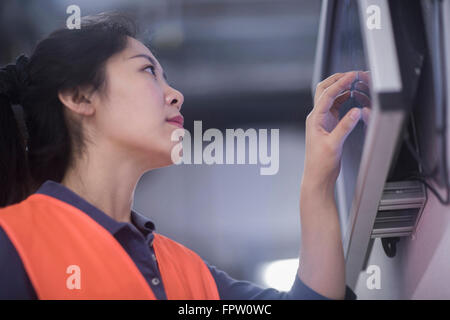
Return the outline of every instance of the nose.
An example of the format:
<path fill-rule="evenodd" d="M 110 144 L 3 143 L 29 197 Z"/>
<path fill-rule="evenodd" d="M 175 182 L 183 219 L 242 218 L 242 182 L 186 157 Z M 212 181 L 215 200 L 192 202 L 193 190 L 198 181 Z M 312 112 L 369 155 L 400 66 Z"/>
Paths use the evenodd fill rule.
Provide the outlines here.
<path fill-rule="evenodd" d="M 170 86 L 170 90 L 167 96 L 166 97 L 166 103 L 171 106 L 175 106 L 178 110 L 181 110 L 181 107 L 184 101 L 184 97 L 182 93 L 179 91 L 171 87 Z"/>

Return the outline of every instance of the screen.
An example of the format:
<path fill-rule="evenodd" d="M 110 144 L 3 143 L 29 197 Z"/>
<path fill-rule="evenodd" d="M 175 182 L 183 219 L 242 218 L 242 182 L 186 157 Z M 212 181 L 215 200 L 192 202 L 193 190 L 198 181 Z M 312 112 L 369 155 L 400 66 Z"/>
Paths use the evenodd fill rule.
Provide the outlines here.
<path fill-rule="evenodd" d="M 370 88 L 364 85 L 360 82 L 355 82 L 353 88 L 353 96 L 342 105 L 339 112 L 341 119 L 352 107 L 358 107 L 362 109 L 363 118 L 357 125 L 352 132 L 347 138 L 343 148 L 340 177 L 339 175 L 337 192 L 341 192 L 337 197 L 342 231 L 345 232 L 355 189 L 364 142 L 369 119 L 367 110 L 371 107 L 370 102 Z M 325 78 L 335 73 L 355 70 L 368 71 L 368 65 L 365 58 L 362 34 L 361 33 L 358 8 L 355 0 L 340 1 L 334 13 L 328 61 L 325 70 Z"/>

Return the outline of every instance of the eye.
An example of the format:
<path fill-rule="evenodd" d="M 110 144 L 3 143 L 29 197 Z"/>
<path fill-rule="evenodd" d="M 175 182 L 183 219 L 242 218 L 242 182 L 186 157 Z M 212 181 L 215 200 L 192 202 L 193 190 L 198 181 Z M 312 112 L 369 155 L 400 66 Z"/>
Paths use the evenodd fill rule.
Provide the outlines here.
<path fill-rule="evenodd" d="M 152 75 L 156 76 L 156 74 L 155 67 L 152 65 L 148 65 L 142 70 L 151 70 L 149 71 L 153 74 Z"/>

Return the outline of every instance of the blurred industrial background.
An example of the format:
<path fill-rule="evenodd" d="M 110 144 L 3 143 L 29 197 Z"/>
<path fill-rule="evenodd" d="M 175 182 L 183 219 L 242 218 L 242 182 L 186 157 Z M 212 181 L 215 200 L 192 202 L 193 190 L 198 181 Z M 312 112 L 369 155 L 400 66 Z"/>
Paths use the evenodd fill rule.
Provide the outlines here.
<path fill-rule="evenodd" d="M 203 121 L 203 130 L 210 128 L 253 128 L 280 129 L 280 160 L 278 174 L 265 176 L 259 173 L 260 165 L 181 165 L 158 169 L 147 173 L 142 177 L 135 194 L 134 209 L 152 218 L 155 223 L 157 232 L 168 236 L 192 249 L 210 263 L 225 271 L 234 278 L 252 281 L 260 285 L 288 289 L 295 277 L 296 261 L 288 270 L 264 275 L 263 266 L 282 259 L 298 259 L 300 245 L 299 195 L 304 155 L 304 120 L 312 107 L 311 84 L 321 1 L 311 0 L 43 0 L 1 0 L 0 5 L 0 65 L 8 63 L 21 53 L 29 54 L 37 41 L 55 29 L 65 25 L 67 6 L 74 4 L 80 7 L 82 16 L 115 9 L 136 16 L 140 31 L 140 40 L 150 43 L 154 53 L 164 68 L 170 83 L 184 94 L 185 102 L 181 110 L 185 118 L 185 128 L 192 132 L 194 119 Z M 280 274 L 288 278 L 276 280 Z"/>

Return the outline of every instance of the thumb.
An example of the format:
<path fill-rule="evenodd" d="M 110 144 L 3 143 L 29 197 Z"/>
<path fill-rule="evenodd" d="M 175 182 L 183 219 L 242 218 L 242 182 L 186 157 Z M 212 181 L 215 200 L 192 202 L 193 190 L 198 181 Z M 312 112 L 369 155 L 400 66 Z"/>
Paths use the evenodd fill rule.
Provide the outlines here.
<path fill-rule="evenodd" d="M 361 115 L 361 110 L 358 108 L 352 108 L 340 121 L 332 132 L 331 135 L 333 138 L 336 145 L 342 145 L 347 137 L 356 125 L 360 119 Z"/>

